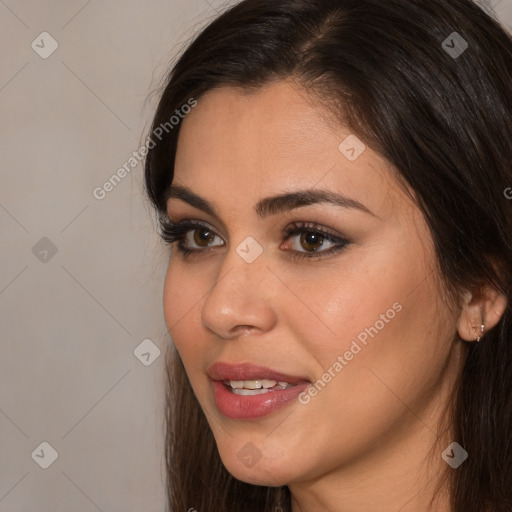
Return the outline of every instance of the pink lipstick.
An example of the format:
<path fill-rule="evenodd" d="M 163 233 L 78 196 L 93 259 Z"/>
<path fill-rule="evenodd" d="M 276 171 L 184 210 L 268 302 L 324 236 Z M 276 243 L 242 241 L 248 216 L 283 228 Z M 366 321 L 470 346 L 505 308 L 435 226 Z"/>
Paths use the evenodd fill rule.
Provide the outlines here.
<path fill-rule="evenodd" d="M 309 386 L 310 382 L 305 377 L 293 376 L 264 367 L 248 363 L 232 364 L 217 362 L 209 367 L 207 373 L 212 381 L 213 393 L 216 404 L 221 413 L 232 419 L 255 419 L 263 417 L 285 406 L 294 400 Z"/>

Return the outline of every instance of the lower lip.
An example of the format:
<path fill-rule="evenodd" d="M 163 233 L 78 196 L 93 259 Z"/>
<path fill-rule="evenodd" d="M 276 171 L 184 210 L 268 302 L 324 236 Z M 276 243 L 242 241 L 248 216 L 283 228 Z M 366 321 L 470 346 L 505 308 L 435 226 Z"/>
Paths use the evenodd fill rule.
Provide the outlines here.
<path fill-rule="evenodd" d="M 216 404 L 221 413 L 227 417 L 233 419 L 255 419 L 263 417 L 285 406 L 295 399 L 309 386 L 309 382 L 298 384 L 284 390 L 268 391 L 270 392 L 254 395 L 238 395 L 230 391 L 224 383 L 220 381 L 213 381 L 213 391 Z"/>

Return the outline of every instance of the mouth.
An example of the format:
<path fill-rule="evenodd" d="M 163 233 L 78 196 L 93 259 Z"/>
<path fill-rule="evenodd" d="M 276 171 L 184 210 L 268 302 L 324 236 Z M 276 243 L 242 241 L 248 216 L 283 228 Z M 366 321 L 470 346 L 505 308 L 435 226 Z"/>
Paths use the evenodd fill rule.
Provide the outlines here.
<path fill-rule="evenodd" d="M 265 379 L 260 380 L 224 380 L 223 383 L 231 392 L 238 395 L 249 396 L 262 394 L 287 389 L 293 386 L 292 384 L 282 381 L 276 382 L 275 380 Z"/>
<path fill-rule="evenodd" d="M 232 365 L 227 363 L 217 362 L 208 368 L 207 373 L 212 382 L 213 396 L 219 411 L 225 416 L 232 419 L 254 419 L 263 417 L 285 406 L 298 397 L 311 383 L 306 377 L 290 375 L 264 367 L 245 363 Z"/>

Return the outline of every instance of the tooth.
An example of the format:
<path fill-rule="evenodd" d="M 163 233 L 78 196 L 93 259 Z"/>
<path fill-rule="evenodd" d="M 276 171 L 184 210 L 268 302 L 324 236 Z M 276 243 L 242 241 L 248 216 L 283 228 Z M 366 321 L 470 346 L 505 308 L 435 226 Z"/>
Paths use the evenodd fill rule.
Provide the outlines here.
<path fill-rule="evenodd" d="M 243 387 L 246 389 L 250 389 L 252 390 L 257 389 L 261 389 L 262 387 L 262 385 L 260 381 L 258 380 L 245 380 L 247 381 L 243 381 L 244 385 Z"/>
<path fill-rule="evenodd" d="M 237 394 L 238 395 L 256 395 L 271 392 L 267 389 L 264 388 L 260 389 L 233 389 L 233 393 Z"/>
<path fill-rule="evenodd" d="M 233 389 L 243 389 L 252 390 L 269 389 L 274 388 L 278 384 L 277 389 L 285 389 L 292 386 L 285 382 L 278 382 L 274 380 L 268 379 L 263 379 L 259 380 L 227 380 L 223 382 Z"/>

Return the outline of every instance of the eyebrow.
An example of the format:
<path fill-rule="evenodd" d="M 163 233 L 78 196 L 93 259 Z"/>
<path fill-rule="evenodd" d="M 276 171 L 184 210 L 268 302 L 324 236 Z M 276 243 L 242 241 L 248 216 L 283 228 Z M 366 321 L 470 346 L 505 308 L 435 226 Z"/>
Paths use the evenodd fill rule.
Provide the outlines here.
<path fill-rule="evenodd" d="M 378 217 L 362 203 L 339 193 L 321 189 L 309 189 L 285 193 L 278 195 L 262 199 L 255 205 L 254 210 L 259 217 L 263 218 L 285 212 L 300 207 L 314 204 L 325 203 L 333 204 L 340 207 L 360 210 L 373 216 Z M 212 216 L 218 218 L 214 205 L 210 202 L 195 193 L 190 189 L 184 186 L 178 185 L 171 185 L 165 195 L 165 202 L 172 198 L 179 199 Z"/>

